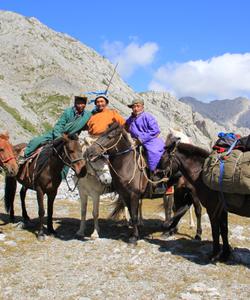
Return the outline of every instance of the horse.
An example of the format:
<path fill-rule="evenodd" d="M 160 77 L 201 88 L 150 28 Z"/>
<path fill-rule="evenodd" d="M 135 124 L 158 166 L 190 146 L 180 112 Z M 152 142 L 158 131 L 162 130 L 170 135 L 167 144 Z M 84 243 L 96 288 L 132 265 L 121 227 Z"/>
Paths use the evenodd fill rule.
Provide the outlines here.
<path fill-rule="evenodd" d="M 91 238 L 96 239 L 94 238 L 99 238 L 100 230 L 98 221 L 99 213 L 99 208 L 100 196 L 105 192 L 107 185 L 111 183 L 111 177 L 110 179 L 103 175 L 103 171 L 102 170 L 103 164 L 97 166 L 98 162 L 94 163 L 86 160 L 86 175 L 78 179 L 74 176 L 74 181 L 77 182 L 77 186 L 79 193 L 81 201 L 81 221 L 79 229 L 76 233 L 76 236 L 83 239 L 85 236 L 86 218 L 87 208 L 88 196 L 90 196 L 93 202 L 93 209 L 92 213 L 94 221 L 94 230 L 92 234 L 91 233 Z"/>
<path fill-rule="evenodd" d="M 228 212 L 230 212 L 241 216 L 250 217 L 250 202 L 245 195 L 240 196 L 238 195 L 223 193 L 212 190 L 203 183 L 202 176 L 202 170 L 205 159 L 209 156 L 209 152 L 199 147 L 188 144 L 182 143 L 176 138 L 170 135 L 166 141 L 166 149 L 160 162 L 161 168 L 165 168 L 172 173 L 180 171 L 187 180 L 190 185 L 193 196 L 198 198 L 207 211 L 209 217 L 212 230 L 213 246 L 213 250 L 210 257 L 211 261 L 226 261 L 229 259 L 231 252 L 231 248 L 228 239 Z M 221 234 L 223 245 L 221 251 L 219 240 Z M 241 199 L 241 205 L 239 205 L 239 196 Z"/>
<path fill-rule="evenodd" d="M 138 212 L 139 202 L 141 198 L 149 197 L 150 193 L 148 186 L 149 180 L 147 173 L 145 161 L 143 159 L 140 153 L 137 151 L 135 146 L 131 143 L 131 139 L 125 129 L 115 122 L 90 146 L 87 148 L 86 152 L 88 160 L 93 161 L 97 159 L 105 153 L 107 153 L 109 157 L 108 161 L 115 191 L 119 194 L 120 200 L 124 202 L 125 206 L 127 206 L 131 217 L 132 229 L 132 233 L 129 239 L 129 243 L 136 244 L 139 238 L 138 217 Z"/>
<path fill-rule="evenodd" d="M 47 213 L 48 217 L 47 222 L 47 230 L 49 234 L 56 234 L 53 225 L 52 217 L 53 215 L 53 205 L 57 192 L 59 186 L 62 180 L 62 176 L 61 173 L 65 165 L 73 169 L 77 176 L 85 176 L 84 170 L 85 162 L 83 158 L 80 144 L 77 135 L 65 135 L 44 146 L 40 152 L 31 162 L 27 162 L 21 166 L 16 177 L 6 177 L 5 182 L 5 193 L 4 197 L 6 210 L 10 213 L 10 218 L 14 219 L 14 197 L 15 197 L 17 181 L 22 184 L 20 195 L 22 206 L 22 214 L 25 222 L 29 220 L 25 205 L 25 197 L 28 189 L 32 189 L 36 191 L 37 197 L 38 207 L 39 223 L 38 240 L 44 240 L 45 238 L 43 226 L 43 220 L 45 212 L 43 200 L 46 193 L 47 197 Z M 32 178 L 28 175 L 30 174 Z"/>
<path fill-rule="evenodd" d="M 0 136 L 0 167 L 5 171 L 6 175 L 11 176 L 16 176 L 18 172 L 18 164 L 16 159 L 16 155 L 13 146 L 10 144 L 9 139 L 9 135 L 6 133 L 1 133 Z"/>

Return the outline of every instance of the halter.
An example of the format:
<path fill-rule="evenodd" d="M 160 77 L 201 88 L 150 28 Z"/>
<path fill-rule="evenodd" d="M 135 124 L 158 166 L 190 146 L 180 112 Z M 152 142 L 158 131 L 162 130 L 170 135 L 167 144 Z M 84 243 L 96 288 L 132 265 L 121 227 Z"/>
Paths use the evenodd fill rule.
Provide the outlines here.
<path fill-rule="evenodd" d="M 84 160 L 84 158 L 82 157 L 72 160 L 69 155 L 65 146 L 65 145 L 63 146 L 64 152 L 66 156 L 69 161 L 69 163 L 65 161 L 63 157 L 59 154 L 55 147 L 53 145 L 53 149 L 56 153 L 59 158 L 63 163 L 69 167 L 74 170 L 72 166 L 75 163 L 79 161 Z"/>
<path fill-rule="evenodd" d="M 121 132 L 119 137 L 115 143 L 111 146 L 107 148 L 105 147 L 100 143 L 96 140 L 93 144 L 96 144 L 103 150 L 102 153 L 101 152 L 99 156 L 103 155 L 103 154 L 109 150 L 110 150 L 115 147 L 117 146 L 117 145 L 120 141 L 123 135 L 122 132 Z"/>
<path fill-rule="evenodd" d="M 54 150 L 61 161 L 75 172 L 75 171 L 72 165 L 77 162 L 85 159 L 82 157 L 72 160 L 70 157 L 66 148 L 64 144 L 63 149 L 65 154 L 70 163 L 66 162 L 63 158 L 58 152 L 54 146 L 53 145 L 53 150 Z M 75 185 L 73 189 L 71 188 L 68 182 L 67 178 L 66 176 L 65 180 L 68 188 L 70 192 L 73 192 L 76 188 L 78 184 L 80 178 L 78 177 L 76 181 Z"/>
<path fill-rule="evenodd" d="M 0 163 L 5 164 L 9 162 L 10 160 L 15 159 L 17 158 L 14 156 L 12 156 L 8 158 L 4 160 L 3 161 L 0 157 Z"/>
<path fill-rule="evenodd" d="M 167 161 L 168 163 L 169 161 L 169 179 L 173 173 L 173 164 L 174 160 L 176 157 L 176 152 L 178 145 L 180 142 L 180 140 L 177 140 L 175 144 L 174 149 L 169 153 L 169 157 Z"/>

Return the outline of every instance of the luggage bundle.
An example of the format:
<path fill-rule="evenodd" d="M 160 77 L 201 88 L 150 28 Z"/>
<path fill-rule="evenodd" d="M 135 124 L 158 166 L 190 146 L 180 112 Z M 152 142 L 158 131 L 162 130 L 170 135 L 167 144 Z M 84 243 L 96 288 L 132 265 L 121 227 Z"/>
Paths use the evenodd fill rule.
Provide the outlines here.
<path fill-rule="evenodd" d="M 213 151 L 205 161 L 202 174 L 203 182 L 211 189 L 227 193 L 240 194 L 250 194 L 250 150 L 250 140 L 249 136 L 242 138 L 239 136 L 232 133 L 219 133 L 218 137 L 219 137 L 214 146 Z"/>

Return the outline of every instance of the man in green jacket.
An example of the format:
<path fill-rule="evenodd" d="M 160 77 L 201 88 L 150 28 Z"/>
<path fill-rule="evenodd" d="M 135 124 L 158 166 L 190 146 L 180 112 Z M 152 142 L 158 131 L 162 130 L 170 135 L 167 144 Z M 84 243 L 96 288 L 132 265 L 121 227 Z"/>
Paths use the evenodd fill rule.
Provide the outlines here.
<path fill-rule="evenodd" d="M 75 96 L 75 101 L 74 106 L 69 108 L 65 109 L 63 113 L 55 125 L 53 129 L 47 132 L 40 136 L 34 138 L 30 141 L 25 150 L 24 154 L 25 158 L 29 157 L 38 147 L 45 143 L 53 140 L 59 137 L 64 133 L 72 134 L 76 133 L 80 133 L 84 128 L 87 122 L 92 114 L 90 111 L 85 110 L 86 105 L 87 101 L 87 96 Z"/>

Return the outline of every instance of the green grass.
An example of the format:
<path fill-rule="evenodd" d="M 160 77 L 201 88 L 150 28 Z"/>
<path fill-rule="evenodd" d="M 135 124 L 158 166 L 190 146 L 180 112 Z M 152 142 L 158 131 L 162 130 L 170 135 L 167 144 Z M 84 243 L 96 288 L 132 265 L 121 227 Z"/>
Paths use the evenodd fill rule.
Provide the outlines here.
<path fill-rule="evenodd" d="M 20 115 L 19 113 L 15 108 L 11 107 L 5 102 L 0 98 L 0 106 L 14 118 L 20 126 L 21 126 L 26 130 L 33 134 L 37 134 L 38 132 L 31 122 L 30 123 L 27 119 L 23 119 Z"/>
<path fill-rule="evenodd" d="M 45 131 L 48 131 L 52 129 L 52 125 L 48 122 L 46 121 L 42 123 L 42 125 Z"/>

